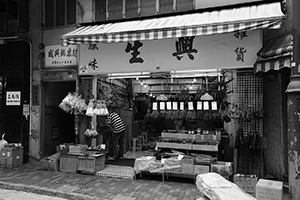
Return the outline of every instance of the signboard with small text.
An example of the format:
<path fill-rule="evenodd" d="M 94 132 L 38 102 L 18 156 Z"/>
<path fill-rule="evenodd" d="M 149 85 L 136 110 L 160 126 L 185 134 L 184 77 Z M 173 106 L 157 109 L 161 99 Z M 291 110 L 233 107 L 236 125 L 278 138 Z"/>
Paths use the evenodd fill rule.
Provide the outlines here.
<path fill-rule="evenodd" d="M 162 71 L 185 70 L 198 70 L 221 69 L 246 68 L 252 67 L 257 58 L 257 53 L 261 47 L 262 43 L 261 38 L 261 29 L 254 31 L 247 31 L 235 33 L 210 35 L 206 36 L 194 36 L 177 38 L 117 43 L 105 44 L 101 44 L 79 45 L 79 75 L 92 75 L 113 73 L 134 72 L 153 72 Z"/>
<path fill-rule="evenodd" d="M 75 66 L 77 65 L 77 61 L 78 51 L 77 45 L 69 45 L 65 47 L 60 45 L 51 45 L 45 47 L 45 67 L 54 67 L 71 66 Z"/>
<path fill-rule="evenodd" d="M 20 105 L 21 103 L 21 92 L 19 91 L 7 91 L 6 94 L 6 105 Z"/>

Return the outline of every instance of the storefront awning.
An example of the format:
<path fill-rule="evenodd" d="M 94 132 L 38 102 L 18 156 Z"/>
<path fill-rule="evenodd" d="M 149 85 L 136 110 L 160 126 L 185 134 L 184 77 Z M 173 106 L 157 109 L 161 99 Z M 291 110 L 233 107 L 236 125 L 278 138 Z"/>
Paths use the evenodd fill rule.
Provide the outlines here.
<path fill-rule="evenodd" d="M 255 73 L 260 72 L 266 72 L 270 70 L 279 70 L 285 67 L 290 67 L 291 65 L 291 57 L 293 49 L 293 46 L 292 35 L 288 35 L 284 36 L 267 41 L 263 48 L 257 53 L 258 57 L 258 58 L 254 66 Z"/>
<path fill-rule="evenodd" d="M 64 45 L 73 44 L 113 43 L 120 42 L 127 42 L 141 40 L 151 40 L 175 38 L 190 36 L 196 36 L 229 33 L 233 32 L 269 28 L 279 28 L 282 20 L 285 17 L 281 10 L 281 6 L 280 2 L 273 2 L 264 4 L 247 6 L 236 8 L 207 11 L 199 13 L 186 14 L 173 16 L 153 18 L 149 19 L 143 19 L 96 25 L 81 25 L 75 30 L 61 36 Z"/>

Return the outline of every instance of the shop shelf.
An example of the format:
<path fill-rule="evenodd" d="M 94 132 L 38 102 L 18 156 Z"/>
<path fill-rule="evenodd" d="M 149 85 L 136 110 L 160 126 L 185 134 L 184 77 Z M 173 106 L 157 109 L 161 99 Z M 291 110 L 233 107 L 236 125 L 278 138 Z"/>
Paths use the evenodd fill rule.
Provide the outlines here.
<path fill-rule="evenodd" d="M 218 145 L 219 143 L 215 144 L 193 144 L 192 146 L 192 150 L 207 151 L 218 151 Z"/>
<path fill-rule="evenodd" d="M 220 141 L 221 139 L 221 135 L 212 135 L 194 134 L 177 133 L 169 132 L 162 132 L 161 135 L 161 137 L 165 138 L 182 139 L 196 140 L 203 141 Z"/>
<path fill-rule="evenodd" d="M 182 149 L 191 150 L 192 148 L 192 144 L 184 143 L 186 144 L 182 143 L 177 143 L 161 142 L 156 142 L 156 147 L 161 148 L 165 148 L 178 149 Z"/>

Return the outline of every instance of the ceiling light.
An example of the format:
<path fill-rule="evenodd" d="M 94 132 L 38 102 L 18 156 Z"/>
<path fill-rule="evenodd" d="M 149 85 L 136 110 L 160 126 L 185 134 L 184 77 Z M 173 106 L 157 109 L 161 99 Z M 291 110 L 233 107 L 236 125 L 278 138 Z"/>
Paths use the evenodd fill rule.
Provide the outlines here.
<path fill-rule="evenodd" d="M 207 92 L 199 98 L 201 99 L 199 100 L 208 101 L 214 100 L 212 96 L 207 93 L 209 92 Z"/>

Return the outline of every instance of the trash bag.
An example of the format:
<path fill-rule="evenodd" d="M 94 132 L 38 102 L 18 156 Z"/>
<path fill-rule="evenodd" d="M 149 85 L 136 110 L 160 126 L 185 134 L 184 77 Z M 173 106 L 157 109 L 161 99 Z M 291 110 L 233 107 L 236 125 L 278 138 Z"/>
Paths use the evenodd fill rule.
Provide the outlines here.
<path fill-rule="evenodd" d="M 5 133 L 4 135 L 3 133 L 2 138 L 0 141 L 0 150 L 7 144 L 9 143 L 5 140 L 4 139 Z"/>

